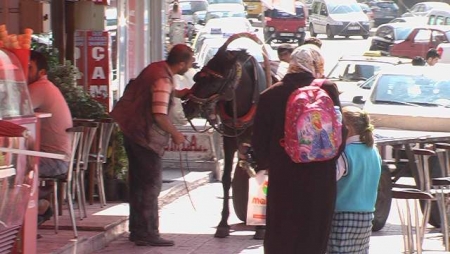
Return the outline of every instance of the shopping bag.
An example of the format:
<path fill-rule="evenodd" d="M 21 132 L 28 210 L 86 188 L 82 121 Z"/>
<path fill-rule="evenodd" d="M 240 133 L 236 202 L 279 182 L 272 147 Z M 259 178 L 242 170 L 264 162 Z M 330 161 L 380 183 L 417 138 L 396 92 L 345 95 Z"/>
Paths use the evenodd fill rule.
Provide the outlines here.
<path fill-rule="evenodd" d="M 254 177 L 249 177 L 249 191 L 247 211 L 247 215 L 246 224 L 249 225 L 265 225 L 266 221 L 266 206 L 267 200 L 268 178 L 268 174 L 259 173 Z"/>

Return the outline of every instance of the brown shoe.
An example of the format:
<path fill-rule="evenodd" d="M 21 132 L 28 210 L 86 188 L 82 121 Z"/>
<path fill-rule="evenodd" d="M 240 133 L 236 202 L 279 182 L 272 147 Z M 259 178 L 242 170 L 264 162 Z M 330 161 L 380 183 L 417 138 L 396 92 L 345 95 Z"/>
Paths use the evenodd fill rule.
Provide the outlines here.
<path fill-rule="evenodd" d="M 160 237 L 156 237 L 158 238 L 137 239 L 134 241 L 136 246 L 172 246 L 174 245 L 174 241 L 170 240 L 167 240 Z"/>

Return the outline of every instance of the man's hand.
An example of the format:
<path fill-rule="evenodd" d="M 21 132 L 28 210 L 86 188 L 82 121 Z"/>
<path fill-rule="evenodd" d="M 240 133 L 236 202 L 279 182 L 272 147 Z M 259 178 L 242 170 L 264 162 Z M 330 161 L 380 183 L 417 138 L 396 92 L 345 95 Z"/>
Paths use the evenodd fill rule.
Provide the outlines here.
<path fill-rule="evenodd" d="M 172 134 L 172 139 L 173 143 L 177 144 L 175 145 L 179 145 L 183 143 L 184 143 L 185 139 L 184 135 L 180 132 L 176 132 L 173 136 Z"/>
<path fill-rule="evenodd" d="M 174 95 L 176 96 L 174 97 L 181 98 L 183 100 L 187 99 L 186 97 L 191 93 L 190 89 L 186 88 L 185 88 L 181 90 L 176 90 Z"/>

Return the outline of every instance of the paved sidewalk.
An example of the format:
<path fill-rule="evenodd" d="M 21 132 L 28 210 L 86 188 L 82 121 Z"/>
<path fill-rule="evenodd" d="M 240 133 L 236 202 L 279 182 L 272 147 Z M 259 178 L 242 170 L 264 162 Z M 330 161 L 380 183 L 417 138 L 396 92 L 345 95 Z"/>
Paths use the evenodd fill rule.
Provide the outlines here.
<path fill-rule="evenodd" d="M 217 182 L 204 185 L 190 192 L 195 209 L 191 206 L 190 198 L 186 195 L 160 209 L 160 230 L 163 237 L 174 240 L 176 245 L 172 247 L 138 247 L 128 241 L 128 233 L 124 234 L 97 253 L 124 254 L 124 253 L 143 254 L 223 254 L 263 254 L 262 240 L 253 240 L 253 228 L 245 225 L 239 221 L 233 212 L 232 202 L 230 202 L 231 215 L 229 221 L 233 231 L 229 237 L 224 239 L 214 238 L 215 228 L 219 221 L 222 204 L 222 184 Z M 402 253 L 403 243 L 397 209 L 394 201 L 387 224 L 381 231 L 373 233 L 371 240 L 370 254 L 397 254 Z M 441 234 L 434 228 L 429 229 L 423 246 L 426 253 L 445 253 L 441 243 L 442 239 Z"/>

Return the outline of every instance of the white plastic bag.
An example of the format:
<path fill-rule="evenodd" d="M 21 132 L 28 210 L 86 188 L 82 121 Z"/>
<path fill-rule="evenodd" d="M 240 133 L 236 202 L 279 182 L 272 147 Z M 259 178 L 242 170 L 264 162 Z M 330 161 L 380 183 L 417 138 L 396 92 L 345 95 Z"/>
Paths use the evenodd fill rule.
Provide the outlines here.
<path fill-rule="evenodd" d="M 263 172 L 259 171 L 255 177 L 249 177 L 249 191 L 247 211 L 247 215 L 246 224 L 249 225 L 265 225 L 266 221 L 266 210 L 267 196 L 268 176 L 265 171 Z"/>

